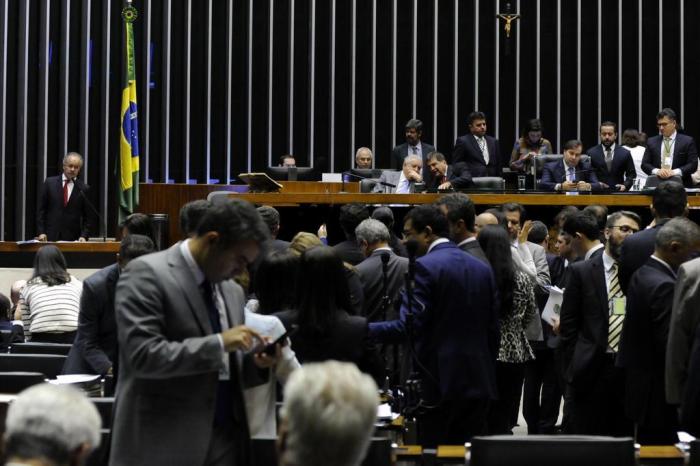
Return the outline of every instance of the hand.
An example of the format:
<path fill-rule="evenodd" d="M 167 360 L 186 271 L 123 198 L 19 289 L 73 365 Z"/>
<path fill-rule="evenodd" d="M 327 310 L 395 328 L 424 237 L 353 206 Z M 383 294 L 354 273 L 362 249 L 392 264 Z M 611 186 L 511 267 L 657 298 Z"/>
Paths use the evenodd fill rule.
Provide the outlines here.
<path fill-rule="evenodd" d="M 41 242 L 47 242 L 47 235 L 45 234 L 41 234 L 37 236 L 36 239 Z"/>
<path fill-rule="evenodd" d="M 317 232 L 317 236 L 320 238 L 327 238 L 327 228 L 325 222 L 323 225 L 322 223 Z"/>
<path fill-rule="evenodd" d="M 422 181 L 422 177 L 421 177 L 420 173 L 414 170 L 410 170 L 406 176 L 406 177 L 409 181 L 420 182 Z"/>
<path fill-rule="evenodd" d="M 81 236 L 78 240 L 78 242 L 86 242 L 87 240 L 86 238 L 82 237 Z"/>
<path fill-rule="evenodd" d="M 657 173 L 657 176 L 662 179 L 667 179 L 674 176 L 673 170 L 665 168 L 661 168 Z"/>
<path fill-rule="evenodd" d="M 275 354 L 273 355 L 266 354 L 265 352 L 259 352 L 254 355 L 254 362 L 256 366 L 262 369 L 266 369 L 274 366 L 281 358 L 281 351 L 282 345 L 278 343 L 275 347 Z"/>
<path fill-rule="evenodd" d="M 603 190 L 605 190 L 609 189 L 609 185 L 605 184 L 607 183 L 600 182 L 599 184 Z"/>
<path fill-rule="evenodd" d="M 555 316 L 554 321 L 552 327 L 553 332 L 555 335 L 559 335 L 560 333 L 560 319 L 556 317 Z"/>
<path fill-rule="evenodd" d="M 622 192 L 626 191 L 626 189 L 625 185 L 618 184 L 614 186 L 616 187 L 618 191 Z"/>
<path fill-rule="evenodd" d="M 246 351 L 252 348 L 256 344 L 256 340 L 264 344 L 265 338 L 247 326 L 240 325 L 224 331 L 221 334 L 224 344 L 225 351 L 230 352 L 240 350 Z"/>
<path fill-rule="evenodd" d="M 438 186 L 438 190 L 448 190 L 452 188 L 452 186 L 450 182 L 449 181 L 444 183 L 443 183 Z"/>
<path fill-rule="evenodd" d="M 561 190 L 564 191 L 571 191 L 576 189 L 577 187 L 577 183 L 568 181 L 564 181 L 561 185 Z"/>
<path fill-rule="evenodd" d="M 524 158 L 524 160 L 529 160 L 533 159 L 536 155 L 534 152 L 529 152 Z"/>
<path fill-rule="evenodd" d="M 590 183 L 588 183 L 583 181 L 579 181 L 577 185 L 578 190 L 581 191 L 591 191 L 592 188 Z"/>
<path fill-rule="evenodd" d="M 525 221 L 518 235 L 518 240 L 519 244 L 523 244 L 523 243 L 527 242 L 528 236 L 533 224 L 531 220 L 526 220 L 528 221 Z"/>

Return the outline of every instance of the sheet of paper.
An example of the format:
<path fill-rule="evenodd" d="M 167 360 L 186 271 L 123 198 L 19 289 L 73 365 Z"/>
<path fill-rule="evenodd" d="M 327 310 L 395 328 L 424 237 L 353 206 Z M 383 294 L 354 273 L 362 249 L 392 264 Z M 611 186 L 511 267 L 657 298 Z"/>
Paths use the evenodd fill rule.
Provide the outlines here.
<path fill-rule="evenodd" d="M 542 320 L 552 325 L 559 320 L 560 309 L 563 301 L 563 290 L 555 286 L 551 286 L 549 289 L 549 297 L 541 316 Z"/>
<path fill-rule="evenodd" d="M 56 379 L 49 382 L 59 385 L 65 384 L 69 384 L 82 383 L 96 381 L 100 378 L 100 375 L 88 374 L 71 374 L 67 375 L 58 375 Z"/>

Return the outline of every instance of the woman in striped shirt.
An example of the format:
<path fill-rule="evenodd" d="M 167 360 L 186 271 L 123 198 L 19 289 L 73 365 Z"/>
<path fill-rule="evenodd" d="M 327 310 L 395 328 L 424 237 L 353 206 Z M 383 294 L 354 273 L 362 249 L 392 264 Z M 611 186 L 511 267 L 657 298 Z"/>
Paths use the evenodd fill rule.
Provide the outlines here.
<path fill-rule="evenodd" d="M 68 273 L 65 258 L 57 247 L 52 245 L 48 245 L 39 249 L 35 257 L 33 275 L 22 290 L 20 294 L 19 309 L 23 322 L 25 333 L 32 342 L 72 343 L 77 330 L 80 298 L 82 290 L 82 282 Z"/>

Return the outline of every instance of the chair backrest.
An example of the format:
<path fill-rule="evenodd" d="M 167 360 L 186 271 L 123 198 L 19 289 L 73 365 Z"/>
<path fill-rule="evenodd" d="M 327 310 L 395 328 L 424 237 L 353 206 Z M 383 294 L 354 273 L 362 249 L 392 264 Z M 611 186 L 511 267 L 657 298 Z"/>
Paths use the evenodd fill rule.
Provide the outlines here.
<path fill-rule="evenodd" d="M 643 189 L 653 189 L 657 187 L 663 181 L 674 181 L 683 184 L 683 179 L 679 176 L 674 176 L 668 179 L 664 180 L 660 179 L 657 175 L 651 175 L 647 177 L 646 182 Z"/>
<path fill-rule="evenodd" d="M 227 197 L 234 191 L 230 191 L 218 190 L 217 191 L 213 191 L 207 194 L 207 196 L 206 200 L 210 202 L 214 202 L 221 199 Z"/>
<path fill-rule="evenodd" d="M 525 466 L 535 465 L 542 466 L 557 466 L 561 465 L 574 466 L 634 466 L 636 461 L 634 442 L 632 438 L 601 437 L 593 436 L 553 436 L 533 435 L 531 436 L 504 436 L 476 437 L 472 439 L 469 455 L 468 464 L 474 466 L 494 465 Z"/>
<path fill-rule="evenodd" d="M 392 444 L 391 439 L 382 437 L 372 437 L 366 456 L 362 463 L 362 466 L 391 466 L 392 462 Z"/>
<path fill-rule="evenodd" d="M 690 442 L 689 459 L 688 466 L 700 466 L 700 440 L 694 440 Z"/>
<path fill-rule="evenodd" d="M 536 177 L 538 181 L 541 179 L 544 165 L 551 162 L 563 160 L 563 154 L 543 154 L 541 155 L 536 155 L 535 159 Z M 582 154 L 580 160 L 580 164 L 588 164 L 590 161 L 590 156 L 586 154 Z"/>
<path fill-rule="evenodd" d="M 28 342 L 26 343 L 15 343 L 10 346 L 10 353 L 17 354 L 51 354 L 68 355 L 72 346 L 71 344 L 51 343 Z"/>
<path fill-rule="evenodd" d="M 91 397 L 90 399 L 95 405 L 99 413 L 102 420 L 102 427 L 106 429 L 110 429 L 112 422 L 112 414 L 114 402 L 114 397 Z"/>
<path fill-rule="evenodd" d="M 362 179 L 364 180 L 360 180 L 360 192 L 363 193 L 368 193 L 372 192 L 372 191 L 377 184 L 378 180 L 376 179 Z"/>
<path fill-rule="evenodd" d="M 487 177 L 477 177 L 471 178 L 475 186 L 475 189 L 482 190 L 505 190 L 505 182 L 504 178 L 500 177 L 493 177 L 489 176 Z"/>
<path fill-rule="evenodd" d="M 48 378 L 56 378 L 57 375 L 61 374 L 63 366 L 67 357 L 65 355 L 45 354 L 0 354 L 0 372 L 20 372 L 25 371 L 42 373 Z"/>
<path fill-rule="evenodd" d="M 43 383 L 46 377 L 43 373 L 35 372 L 0 372 L 0 392 L 8 394 L 16 394 L 31 386 Z"/>

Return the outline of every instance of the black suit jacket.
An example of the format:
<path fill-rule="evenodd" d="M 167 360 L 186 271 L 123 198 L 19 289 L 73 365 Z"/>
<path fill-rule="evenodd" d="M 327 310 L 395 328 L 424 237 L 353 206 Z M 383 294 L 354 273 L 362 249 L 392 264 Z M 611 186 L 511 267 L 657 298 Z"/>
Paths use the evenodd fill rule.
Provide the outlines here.
<path fill-rule="evenodd" d="M 623 241 L 619 260 L 619 271 L 618 276 L 621 289 L 626 293 L 627 287 L 632 276 L 637 270 L 645 264 L 654 251 L 655 247 L 655 239 L 659 230 L 669 219 L 662 219 L 657 221 L 654 227 L 642 230 L 634 234 L 629 236 Z"/>
<path fill-rule="evenodd" d="M 695 436 L 700 436 L 700 326 L 698 326 L 695 332 L 695 336 L 687 372 L 688 376 L 685 385 L 685 389 L 682 402 L 680 419 L 683 429 Z"/>
<path fill-rule="evenodd" d="M 615 185 L 624 185 L 628 192 L 631 188 L 636 177 L 636 172 L 633 160 L 629 151 L 618 145 L 615 145 L 611 167 L 609 171 L 605 160 L 604 147 L 600 144 L 591 148 L 586 152 L 590 157 L 591 161 L 591 165 L 594 170 L 599 181 L 608 185 L 611 190 L 616 190 Z"/>
<path fill-rule="evenodd" d="M 676 277 L 668 268 L 653 258 L 649 258 L 646 263 L 633 275 L 628 287 L 626 312 L 617 363 L 626 370 L 626 410 L 628 417 L 639 423 L 657 425 L 664 422 L 664 412 L 671 408 L 666 403 L 664 384 L 666 351 Z"/>
<path fill-rule="evenodd" d="M 692 187 L 692 182 L 691 175 L 696 171 L 698 164 L 698 153 L 695 141 L 692 137 L 683 134 L 677 133 L 672 158 L 672 170 L 677 168 L 681 169 L 683 181 L 686 187 Z M 658 135 L 648 139 L 647 146 L 642 160 L 641 167 L 644 172 L 651 176 L 653 168 L 661 168 L 661 157 L 663 145 L 663 135 Z"/>
<path fill-rule="evenodd" d="M 67 205 L 63 207 L 63 188 L 62 175 L 46 178 L 40 190 L 37 212 L 37 228 L 38 234 L 46 234 L 48 241 L 74 241 L 82 237 L 89 238 L 90 232 L 94 230 L 94 216 L 84 197 L 89 197 L 89 187 L 77 177 L 74 182 L 74 187 Z"/>
<path fill-rule="evenodd" d="M 105 375 L 111 366 L 116 365 L 113 370 L 116 378 L 116 366 L 118 359 L 117 330 L 115 320 L 114 301 L 116 285 L 120 274 L 118 264 L 113 264 L 96 272 L 84 281 L 80 304 L 79 323 L 76 337 L 63 368 L 63 374 L 96 374 Z"/>
<path fill-rule="evenodd" d="M 500 149 L 498 140 L 488 135 L 485 136 L 489 157 L 489 161 L 488 165 L 486 164 L 481 150 L 475 137 L 471 133 L 459 137 L 456 141 L 452 157 L 452 163 L 465 162 L 472 177 L 480 177 L 491 176 L 502 177 L 502 163 L 500 153 Z"/>
<path fill-rule="evenodd" d="M 447 179 L 451 184 L 455 190 L 467 188 L 473 186 L 472 176 L 465 162 L 458 162 L 447 167 L 446 175 Z M 433 176 L 430 184 L 426 184 L 428 190 L 437 190 L 442 182 L 442 178 Z"/>
<path fill-rule="evenodd" d="M 567 381 L 576 392 L 585 393 L 593 384 L 597 378 L 604 359 L 608 344 L 609 310 L 604 267 L 601 255 L 588 260 L 569 265 L 568 283 L 565 291 L 560 315 L 561 347 L 564 353 L 565 375 Z"/>
<path fill-rule="evenodd" d="M 323 331 L 307 326 L 301 325 L 298 332 L 291 336 L 292 347 L 298 360 L 303 364 L 309 362 L 318 362 L 332 359 L 342 361 L 354 362 L 360 370 L 372 376 L 379 386 L 384 383 L 384 376 L 385 372 L 384 363 L 376 346 L 368 340 L 368 323 L 364 317 L 348 315 L 345 311 L 337 311 L 337 316 L 329 327 Z M 292 325 L 298 324 L 298 310 L 288 310 L 273 314 L 282 321 L 287 330 Z"/>
<path fill-rule="evenodd" d="M 476 258 L 481 260 L 485 263 L 490 265 L 489 261 L 481 247 L 478 241 L 470 241 L 460 245 L 459 248 L 465 252 Z"/>
<path fill-rule="evenodd" d="M 371 321 L 395 319 L 399 316 L 393 305 L 399 296 L 399 292 L 404 288 L 404 276 L 408 269 L 408 259 L 396 255 L 393 251 L 377 250 L 355 267 L 362 284 L 364 295 L 363 315 Z M 381 307 L 383 294 L 383 263 L 381 258 L 382 254 L 389 254 L 389 259 L 387 266 L 387 286 L 386 293 L 391 301 L 386 311 L 386 316 L 382 314 Z"/>
<path fill-rule="evenodd" d="M 566 169 L 563 160 L 546 163 L 543 168 L 542 177 L 539 183 L 539 189 L 547 191 L 555 191 L 556 185 L 566 181 Z M 590 165 L 581 161 L 577 167 L 575 177 L 576 181 L 584 181 L 591 184 L 591 191 L 600 191 L 600 184 L 595 172 Z"/>
<path fill-rule="evenodd" d="M 357 265 L 365 259 L 364 255 L 357 244 L 356 240 L 354 239 L 349 239 L 339 243 L 333 246 L 334 251 L 340 256 L 343 261 L 348 263 L 352 265 Z"/>
<path fill-rule="evenodd" d="M 409 155 L 408 151 L 409 145 L 408 143 L 403 143 L 393 148 L 391 155 L 391 168 L 398 170 L 402 170 L 404 159 Z M 427 155 L 436 150 L 434 146 L 421 141 L 420 143 L 422 155 L 422 175 L 424 182 L 428 185 L 433 182 L 433 177 L 431 172 L 427 165 Z"/>

